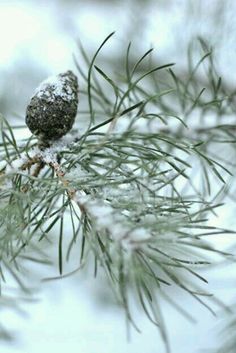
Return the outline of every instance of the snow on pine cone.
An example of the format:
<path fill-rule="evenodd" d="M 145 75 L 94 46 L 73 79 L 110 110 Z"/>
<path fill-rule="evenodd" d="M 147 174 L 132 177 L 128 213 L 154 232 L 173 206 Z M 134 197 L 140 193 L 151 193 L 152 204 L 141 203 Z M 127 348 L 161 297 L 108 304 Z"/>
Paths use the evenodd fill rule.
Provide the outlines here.
<path fill-rule="evenodd" d="M 41 142 L 47 143 L 51 140 L 55 140 L 66 134 L 72 127 L 77 113 L 78 101 L 78 82 L 77 78 L 72 71 L 69 70 L 65 72 L 48 78 L 39 85 L 31 99 L 26 111 L 26 123 L 31 132 L 36 135 Z"/>

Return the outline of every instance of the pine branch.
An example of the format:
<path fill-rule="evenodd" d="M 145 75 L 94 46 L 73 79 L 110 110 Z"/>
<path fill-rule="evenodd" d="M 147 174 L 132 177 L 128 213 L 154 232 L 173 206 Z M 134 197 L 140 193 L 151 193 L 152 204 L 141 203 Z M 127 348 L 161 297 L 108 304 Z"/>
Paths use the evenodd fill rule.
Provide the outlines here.
<path fill-rule="evenodd" d="M 128 322 L 138 331 L 129 303 L 133 297 L 152 323 L 157 326 L 166 346 L 166 351 L 170 352 L 168 335 L 159 301 L 160 296 L 174 305 L 186 316 L 192 320 L 191 315 L 168 297 L 168 287 L 177 286 L 194 298 L 214 314 L 211 304 L 215 299 L 207 290 L 207 280 L 200 272 L 201 268 L 207 268 L 217 254 L 219 258 L 228 258 L 232 255 L 215 247 L 206 238 L 219 234 L 235 233 L 230 230 L 208 226 L 209 215 L 214 215 L 222 204 L 234 167 L 226 157 L 230 154 L 235 157 L 235 130 L 228 122 L 229 115 L 234 111 L 233 103 L 227 106 L 228 97 L 234 97 L 222 88 L 213 65 L 211 54 L 207 52 L 190 71 L 186 82 L 172 70 L 173 64 L 152 65 L 152 58 L 145 72 L 141 72 L 142 66 L 153 53 L 149 49 L 134 65 L 130 64 L 130 44 L 124 59 L 124 71 L 114 78 L 97 61 L 103 47 L 112 35 L 108 35 L 91 60 L 83 49 L 84 65 L 76 63 L 79 71 L 81 83 L 81 105 L 80 118 L 88 123 L 84 128 L 74 129 L 72 133 L 46 147 L 38 146 L 35 137 L 18 142 L 14 135 L 14 129 L 2 116 L 0 152 L 2 162 L 0 178 L 1 276 L 3 282 L 6 268 L 13 269 L 17 279 L 19 270 L 16 265 L 37 242 L 44 242 L 51 237 L 53 231 L 58 232 L 58 265 L 59 277 L 67 276 L 64 270 L 66 260 L 70 259 L 72 248 L 80 249 L 80 262 L 76 271 L 80 270 L 93 260 L 95 276 L 104 271 L 115 296 L 124 309 Z M 195 78 L 195 74 L 208 58 L 211 70 L 208 93 L 199 88 L 199 82 Z M 228 152 L 218 158 L 217 149 L 221 149 L 223 143 Z M 206 118 L 210 110 L 214 114 L 209 125 Z M 34 249 L 35 258 L 40 254 Z"/>

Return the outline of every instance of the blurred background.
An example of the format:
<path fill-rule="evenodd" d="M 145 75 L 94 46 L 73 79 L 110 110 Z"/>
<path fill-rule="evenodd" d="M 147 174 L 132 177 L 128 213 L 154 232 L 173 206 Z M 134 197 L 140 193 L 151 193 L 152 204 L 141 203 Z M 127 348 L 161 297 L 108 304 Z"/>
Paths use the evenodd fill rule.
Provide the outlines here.
<path fill-rule="evenodd" d="M 93 1 L 65 0 L 5 0 L 0 0 L 0 110 L 8 120 L 23 124 L 26 106 L 34 90 L 42 80 L 48 76 L 69 69 L 76 70 L 72 55 L 79 57 L 78 43 L 82 43 L 89 53 L 93 53 L 109 33 L 116 31 L 115 35 L 103 51 L 104 60 L 109 60 L 111 65 L 123 56 L 130 40 L 138 57 L 151 47 L 155 48 L 156 57 L 162 62 L 175 62 L 179 71 L 184 73 L 187 60 L 187 47 L 194 37 L 201 36 L 209 41 L 215 48 L 218 70 L 230 88 L 235 86 L 236 40 L 236 22 L 235 18 L 236 4 L 234 0 L 102 0 Z M 136 318 L 142 330 L 142 335 L 132 332 L 130 342 L 126 337 L 126 328 L 123 313 L 109 298 L 108 294 L 89 273 L 77 275 L 60 281 L 40 283 L 41 278 L 57 274 L 55 269 L 35 266 L 30 284 L 35 285 L 35 297 L 39 301 L 31 304 L 22 300 L 21 308 L 25 310 L 16 312 L 4 310 L 1 314 L 6 327 L 16 333 L 16 340 L 9 343 L 0 343 L 1 348 L 5 353 L 28 352 L 33 353 L 55 351 L 59 353 L 65 351 L 87 353 L 118 353 L 165 352 L 158 332 L 137 309 Z M 180 291 L 175 293 L 176 298 L 186 307 L 197 320 L 196 324 L 190 323 L 166 304 L 163 309 L 169 331 L 173 353 L 193 353 L 204 352 L 218 345 L 215 335 L 215 319 L 211 314 Z M 228 303 L 235 296 L 228 267 L 214 270 L 208 276 L 210 280 L 209 289 L 215 292 Z M 232 208 L 230 206 L 214 223 L 222 227 L 232 225 Z"/>
<path fill-rule="evenodd" d="M 78 43 L 81 42 L 86 49 L 92 53 L 110 32 L 116 31 L 116 36 L 109 44 L 105 55 L 111 59 L 118 57 L 124 53 L 130 40 L 138 55 L 151 47 L 155 48 L 158 59 L 162 61 L 175 62 L 178 68 L 184 68 L 186 61 L 186 53 L 189 42 L 196 36 L 201 36 L 207 39 L 215 48 L 218 63 L 221 73 L 233 84 L 235 77 L 234 65 L 236 58 L 235 38 L 236 28 L 236 22 L 234 16 L 236 5 L 233 0 L 220 1 L 216 0 L 128 0 L 112 1 L 46 0 L 37 1 L 25 0 L 18 1 L 10 0 L 0 0 L 0 44 L 1 48 L 0 65 L 1 78 L 0 95 L 1 112 L 10 117 L 13 112 L 23 117 L 26 105 L 34 89 L 42 79 L 51 74 L 57 73 L 68 68 L 73 68 L 72 54 L 78 55 Z"/>

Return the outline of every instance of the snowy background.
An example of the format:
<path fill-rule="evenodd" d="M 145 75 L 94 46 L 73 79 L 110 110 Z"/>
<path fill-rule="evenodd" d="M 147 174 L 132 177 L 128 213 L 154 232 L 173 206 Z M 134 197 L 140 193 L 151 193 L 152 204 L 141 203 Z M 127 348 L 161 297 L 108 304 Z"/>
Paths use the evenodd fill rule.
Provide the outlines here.
<path fill-rule="evenodd" d="M 140 52 L 154 46 L 161 59 L 176 63 L 180 68 L 184 63 L 183 54 L 192 35 L 204 35 L 216 46 L 218 62 L 222 74 L 233 87 L 236 80 L 235 68 L 236 56 L 236 41 L 235 1 L 197 0 L 171 0 L 139 1 L 135 0 L 107 1 L 52 0 L 26 1 L 0 0 L 0 110 L 10 120 L 23 125 L 26 105 L 36 86 L 49 75 L 74 67 L 72 56 L 78 52 L 77 43 L 79 39 L 87 49 L 94 51 L 108 34 L 115 30 L 116 38 L 112 40 L 106 55 L 118 55 L 131 40 Z M 46 269 L 35 265 L 33 279 L 28 282 L 35 287 L 36 303 L 21 303 L 24 310 L 21 315 L 15 311 L 1 311 L 1 318 L 6 326 L 15 331 L 17 340 L 9 344 L 0 344 L 0 350 L 6 353 L 71 352 L 91 353 L 100 352 L 107 353 L 136 352 L 160 353 L 164 352 L 159 333 L 140 312 L 136 312 L 136 319 L 142 330 L 142 334 L 132 333 L 130 342 L 127 342 L 125 320 L 121 310 L 108 300 L 108 296 L 93 278 L 91 273 L 81 274 L 60 281 L 40 283 L 40 279 L 55 274 L 55 269 Z M 173 353 L 193 353 L 206 352 L 205 348 L 213 348 L 217 345 L 216 336 L 216 320 L 211 314 L 180 291 L 173 293 L 185 307 L 189 309 L 198 322 L 194 325 L 189 323 L 172 308 L 165 304 L 164 311 L 171 339 Z M 207 276 L 210 280 L 209 290 L 216 292 L 226 302 L 233 298 L 233 285 L 228 266 L 213 271 Z M 227 208 L 214 223 L 221 226 L 232 226 L 232 207 Z M 225 245 L 219 238 L 219 243 Z"/>

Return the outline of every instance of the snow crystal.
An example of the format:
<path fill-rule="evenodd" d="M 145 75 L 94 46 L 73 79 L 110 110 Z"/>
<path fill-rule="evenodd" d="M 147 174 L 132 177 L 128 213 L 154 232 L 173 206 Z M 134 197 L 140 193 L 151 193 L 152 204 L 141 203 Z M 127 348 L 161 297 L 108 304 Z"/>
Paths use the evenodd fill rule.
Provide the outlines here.
<path fill-rule="evenodd" d="M 74 199 L 75 201 L 76 202 L 83 206 L 85 206 L 86 202 L 87 204 L 91 198 L 90 195 L 80 195 L 82 194 L 77 192 Z"/>
<path fill-rule="evenodd" d="M 111 206 L 100 203 L 96 202 L 91 202 L 87 204 L 89 214 L 94 218 L 98 229 L 102 229 L 106 228 L 110 230 L 110 226 L 111 228 L 114 224 L 114 218 L 113 214 L 114 212 Z"/>
<path fill-rule="evenodd" d="M 113 208 L 108 205 L 99 205 L 94 204 L 90 205 L 89 210 L 92 215 L 97 217 L 97 218 L 110 216 L 113 212 Z"/>
<path fill-rule="evenodd" d="M 146 228 L 140 227 L 135 229 L 129 233 L 129 239 L 134 242 L 141 242 L 149 239 L 150 238 L 150 234 L 148 232 Z"/>
<path fill-rule="evenodd" d="M 100 200 L 92 199 L 90 195 L 82 196 L 78 196 L 77 194 L 76 198 L 77 202 L 84 207 L 86 211 L 90 216 L 93 220 L 95 227 L 100 231 L 108 231 L 111 237 L 116 241 L 120 242 L 125 249 L 131 250 L 140 246 L 142 242 L 144 242 L 152 236 L 147 232 L 147 230 L 141 227 L 135 229 L 131 229 L 131 226 L 125 216 L 123 211 L 115 209 L 112 205 L 104 201 Z"/>
<path fill-rule="evenodd" d="M 116 220 L 112 226 L 111 232 L 113 239 L 117 241 L 121 241 L 123 245 L 128 243 L 127 239 L 129 232 L 129 227 L 125 225 L 124 219 L 123 218 L 123 223 L 121 219 L 118 221 Z M 127 249 L 127 246 L 126 247 Z"/>
<path fill-rule="evenodd" d="M 49 101 L 53 101 L 53 96 L 56 96 L 64 98 L 66 100 L 72 100 L 73 98 L 73 93 L 72 88 L 68 85 L 66 84 L 67 80 L 67 78 L 59 75 L 55 75 L 49 77 L 40 84 L 38 88 L 36 88 L 35 93 L 39 98 L 44 98 Z"/>
<path fill-rule="evenodd" d="M 48 164 L 52 163 L 54 163 L 52 164 L 57 163 L 57 156 L 55 152 L 49 148 L 46 149 L 40 152 L 40 154 L 43 161 Z"/>
<path fill-rule="evenodd" d="M 71 135 L 67 136 L 69 137 L 63 137 L 53 143 L 50 147 L 46 148 L 43 150 L 38 150 L 40 149 L 35 150 L 37 155 L 42 158 L 43 161 L 48 164 L 57 162 L 57 154 L 67 148 L 69 143 L 73 141 L 74 137 Z"/>
<path fill-rule="evenodd" d="M 7 164 L 5 173 L 6 175 L 15 173 L 19 171 L 23 164 L 27 162 L 28 159 L 26 155 L 22 155 L 21 157 L 12 161 L 11 164 Z"/>

